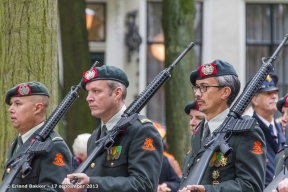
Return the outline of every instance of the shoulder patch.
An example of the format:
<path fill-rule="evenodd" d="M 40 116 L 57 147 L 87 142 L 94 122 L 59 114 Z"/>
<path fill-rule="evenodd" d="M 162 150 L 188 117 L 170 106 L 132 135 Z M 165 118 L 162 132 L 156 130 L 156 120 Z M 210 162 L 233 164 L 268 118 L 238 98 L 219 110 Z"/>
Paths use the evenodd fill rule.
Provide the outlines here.
<path fill-rule="evenodd" d="M 52 141 L 63 141 L 63 139 L 57 132 L 53 131 L 51 132 L 50 132 L 49 136 Z"/>
<path fill-rule="evenodd" d="M 259 141 L 255 141 L 254 144 L 252 151 L 251 149 L 252 153 L 253 153 L 257 155 L 259 155 L 263 154 L 263 151 L 261 147 L 261 142 Z"/>
<path fill-rule="evenodd" d="M 64 166 L 65 164 L 65 162 L 63 160 L 63 155 L 61 153 L 57 153 L 55 157 L 54 156 L 54 161 L 52 163 L 55 165 L 60 166 Z"/>
<path fill-rule="evenodd" d="M 51 139 L 52 141 L 57 140 L 63 140 L 63 138 L 61 137 L 55 137 Z"/>
<path fill-rule="evenodd" d="M 154 145 L 153 144 L 153 139 L 149 137 L 147 138 L 146 138 L 142 147 L 142 149 L 149 151 L 154 151 L 155 149 Z"/>
<path fill-rule="evenodd" d="M 147 119 L 143 119 L 139 121 L 141 121 L 141 123 L 152 122 L 151 120 Z"/>
<path fill-rule="evenodd" d="M 148 123 L 152 123 L 153 122 L 146 117 L 141 115 L 140 114 L 138 118 L 142 124 L 150 122 Z"/>

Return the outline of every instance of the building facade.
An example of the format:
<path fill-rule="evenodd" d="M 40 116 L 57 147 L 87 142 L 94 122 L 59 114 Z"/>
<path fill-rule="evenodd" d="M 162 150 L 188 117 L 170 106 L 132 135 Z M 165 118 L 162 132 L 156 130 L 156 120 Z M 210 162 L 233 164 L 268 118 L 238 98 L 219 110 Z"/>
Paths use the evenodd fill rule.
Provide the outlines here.
<path fill-rule="evenodd" d="M 288 4 L 287 0 L 207 0 L 199 1 L 195 1 L 197 11 L 195 21 L 195 39 L 190 41 L 196 42 L 196 46 L 192 49 L 195 53 L 195 60 L 197 65 L 210 62 L 216 59 L 220 59 L 231 63 L 235 68 L 241 81 L 242 89 L 258 70 L 262 63 L 261 58 L 271 56 L 281 41 L 288 32 Z M 136 97 L 154 78 L 160 71 L 164 69 L 163 58 L 164 47 L 163 31 L 161 25 L 161 12 L 162 0 L 86 0 L 88 10 L 85 14 L 92 10 L 93 20 L 92 26 L 89 30 L 89 44 L 92 60 L 97 60 L 107 65 L 113 65 L 122 69 L 127 73 L 131 83 L 129 87 L 126 104 L 129 105 Z M 274 63 L 274 68 L 279 77 L 279 97 L 284 96 L 288 91 L 288 76 L 285 74 L 288 69 L 288 45 L 286 45 Z M 150 118 L 161 123 L 165 123 L 164 108 L 164 91 L 160 89 L 147 105 L 141 112 Z"/>

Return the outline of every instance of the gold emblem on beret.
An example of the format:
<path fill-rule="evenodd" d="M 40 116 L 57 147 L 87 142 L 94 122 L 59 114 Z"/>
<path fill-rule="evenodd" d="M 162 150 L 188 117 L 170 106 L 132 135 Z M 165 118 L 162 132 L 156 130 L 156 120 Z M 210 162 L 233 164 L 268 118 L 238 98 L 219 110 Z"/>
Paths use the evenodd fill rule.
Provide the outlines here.
<path fill-rule="evenodd" d="M 268 74 L 266 78 L 267 83 L 268 82 L 272 81 L 272 79 L 270 75 Z"/>
<path fill-rule="evenodd" d="M 208 64 L 203 65 L 202 69 L 202 73 L 206 75 L 208 75 L 212 74 L 214 70 L 214 65 L 213 67 L 210 63 Z"/>

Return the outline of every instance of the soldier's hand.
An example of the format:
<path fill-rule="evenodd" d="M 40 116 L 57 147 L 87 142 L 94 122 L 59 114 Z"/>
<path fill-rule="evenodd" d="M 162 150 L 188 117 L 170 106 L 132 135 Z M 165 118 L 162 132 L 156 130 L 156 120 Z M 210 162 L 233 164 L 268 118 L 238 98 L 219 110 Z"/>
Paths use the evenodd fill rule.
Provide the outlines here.
<path fill-rule="evenodd" d="M 90 179 L 86 174 L 82 173 L 75 173 L 67 175 L 67 178 L 64 179 L 62 183 L 62 187 L 65 192 L 79 192 L 87 188 L 87 184 L 89 184 L 90 180 Z M 76 180 L 76 183 L 74 184 L 71 183 L 71 180 L 74 179 Z"/>
<path fill-rule="evenodd" d="M 184 189 L 177 191 L 180 192 L 205 192 L 205 187 L 202 185 L 189 185 L 183 188 Z"/>
<path fill-rule="evenodd" d="M 288 192 L 288 178 L 287 178 L 283 180 L 278 184 L 278 191 L 281 192 Z"/>
<path fill-rule="evenodd" d="M 167 185 L 167 183 L 161 183 L 163 184 L 159 184 L 158 187 L 158 191 L 156 192 L 170 192 L 171 190 Z"/>

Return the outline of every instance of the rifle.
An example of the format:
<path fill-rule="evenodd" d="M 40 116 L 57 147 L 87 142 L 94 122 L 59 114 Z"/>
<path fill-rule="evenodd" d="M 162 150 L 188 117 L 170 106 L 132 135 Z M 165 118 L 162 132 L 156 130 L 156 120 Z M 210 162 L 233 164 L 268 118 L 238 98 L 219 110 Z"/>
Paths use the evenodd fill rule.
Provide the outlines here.
<path fill-rule="evenodd" d="M 262 58 L 262 65 L 259 70 L 244 90 L 230 110 L 227 116 L 221 125 L 213 132 L 213 136 L 209 142 L 204 146 L 206 149 L 202 156 L 200 160 L 194 167 L 190 172 L 188 176 L 183 178 L 185 179 L 180 186 L 180 190 L 189 185 L 195 184 L 196 185 L 201 183 L 203 177 L 207 167 L 214 152 L 220 150 L 226 158 L 231 153 L 232 149 L 229 145 L 228 141 L 231 137 L 231 133 L 236 132 L 251 131 L 250 128 L 256 123 L 256 119 L 251 119 L 243 120 L 239 118 L 242 114 L 248 105 L 266 77 L 273 68 L 272 63 L 276 58 L 281 49 L 284 45 L 288 38 L 288 33 L 282 41 L 276 50 L 270 58 Z"/>
<path fill-rule="evenodd" d="M 96 141 L 96 146 L 88 157 L 80 165 L 73 173 L 83 173 L 89 166 L 95 157 L 96 157 L 105 149 L 109 149 L 113 145 L 115 137 L 119 134 L 119 132 L 125 129 L 136 121 L 138 117 L 138 114 L 141 110 L 168 78 L 171 77 L 170 72 L 194 45 L 192 41 L 187 47 L 169 67 L 161 71 L 153 80 L 137 97 L 124 112 L 119 120 L 116 124 L 111 130 L 106 132 L 106 136 Z M 74 185 L 77 181 L 77 176 L 69 181 Z"/>
<path fill-rule="evenodd" d="M 285 134 L 286 138 L 286 142 L 284 146 L 284 147 L 283 151 L 284 149 L 285 158 L 283 164 L 283 170 L 280 172 L 279 173 L 272 181 L 264 190 L 264 192 L 271 192 L 273 190 L 277 189 L 278 184 L 283 180 L 283 179 L 288 178 L 287 169 L 288 157 L 287 159 L 288 155 L 288 127 L 286 124 Z"/>
<path fill-rule="evenodd" d="M 81 89 L 81 82 L 76 86 L 72 86 L 70 91 L 59 105 L 53 112 L 45 122 L 40 129 L 42 130 L 35 136 L 28 148 L 18 157 L 14 161 L 11 165 L 11 169 L 9 174 L 4 179 L 0 186 L 0 192 L 6 192 L 16 176 L 22 169 L 22 178 L 28 175 L 32 169 L 30 165 L 35 155 L 39 154 L 48 153 L 51 149 L 54 143 L 50 140 L 47 140 L 47 138 L 56 125 L 65 113 L 66 113 L 77 97 L 79 97 L 77 92 L 80 87 Z M 97 61 L 93 64 L 92 68 L 98 65 L 100 63 Z"/>

